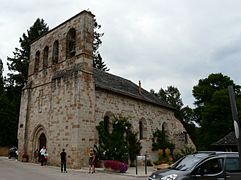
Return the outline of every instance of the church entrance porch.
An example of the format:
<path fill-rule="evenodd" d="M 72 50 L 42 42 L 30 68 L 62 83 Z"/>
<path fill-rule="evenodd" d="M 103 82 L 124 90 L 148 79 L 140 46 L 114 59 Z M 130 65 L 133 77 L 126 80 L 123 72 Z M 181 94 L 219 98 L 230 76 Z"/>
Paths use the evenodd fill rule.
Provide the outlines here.
<path fill-rule="evenodd" d="M 41 157 L 40 155 L 40 151 L 43 146 L 47 147 L 47 140 L 45 128 L 41 125 L 39 125 L 35 130 L 33 136 L 32 153 L 33 151 L 32 161 L 35 162 L 40 162 Z"/>

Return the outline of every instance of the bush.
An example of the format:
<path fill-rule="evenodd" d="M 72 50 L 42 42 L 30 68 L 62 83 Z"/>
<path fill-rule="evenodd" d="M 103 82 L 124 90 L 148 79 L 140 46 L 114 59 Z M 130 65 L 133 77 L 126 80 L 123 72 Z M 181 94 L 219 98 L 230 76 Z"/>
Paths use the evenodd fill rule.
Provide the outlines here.
<path fill-rule="evenodd" d="M 108 160 L 104 161 L 104 164 L 105 168 L 110 168 L 115 171 L 120 171 L 118 172 L 125 173 L 127 171 L 128 167 L 128 165 L 126 163 L 114 160 Z"/>
<path fill-rule="evenodd" d="M 96 156 L 97 160 L 116 160 L 122 162 L 128 162 L 128 157 L 130 160 L 130 165 L 131 167 L 134 163 L 136 156 L 140 154 L 141 146 L 141 144 L 137 137 L 137 133 L 133 132 L 132 125 L 128 120 L 127 118 L 123 117 L 114 117 L 113 121 L 109 124 L 112 125 L 112 131 L 109 130 L 106 126 L 104 121 L 101 121 L 98 126 L 96 126 L 97 132 L 98 130 L 99 140 L 99 144 L 94 146 L 95 149 L 97 153 Z"/>

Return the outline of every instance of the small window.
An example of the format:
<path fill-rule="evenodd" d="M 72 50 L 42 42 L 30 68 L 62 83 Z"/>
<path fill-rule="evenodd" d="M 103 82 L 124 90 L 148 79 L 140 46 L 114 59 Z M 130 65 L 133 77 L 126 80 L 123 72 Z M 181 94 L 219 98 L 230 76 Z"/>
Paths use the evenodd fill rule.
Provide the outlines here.
<path fill-rule="evenodd" d="M 72 29 L 70 29 L 67 35 L 66 42 L 66 57 L 69 58 L 73 57 L 75 55 L 76 49 L 76 31 L 73 27 Z"/>
<path fill-rule="evenodd" d="M 41 51 L 37 51 L 35 55 L 35 61 L 34 68 L 34 72 L 38 72 L 39 68 L 40 52 Z"/>
<path fill-rule="evenodd" d="M 44 69 L 48 67 L 48 56 L 49 48 L 47 45 L 44 49 L 43 58 L 43 67 Z"/>
<path fill-rule="evenodd" d="M 139 138 L 140 140 L 143 139 L 143 125 L 142 121 L 139 121 Z"/>
<path fill-rule="evenodd" d="M 58 63 L 59 55 L 59 44 L 58 40 L 56 40 L 53 45 L 53 51 L 52 60 L 52 64 L 57 64 Z"/>
<path fill-rule="evenodd" d="M 110 117 L 106 116 L 104 118 L 104 129 L 108 131 L 109 133 L 109 125 L 110 121 L 109 123 L 109 118 Z"/>
<path fill-rule="evenodd" d="M 226 161 L 226 170 L 229 172 L 240 172 L 241 170 L 240 166 L 239 165 L 239 159 L 237 158 L 227 158 Z"/>

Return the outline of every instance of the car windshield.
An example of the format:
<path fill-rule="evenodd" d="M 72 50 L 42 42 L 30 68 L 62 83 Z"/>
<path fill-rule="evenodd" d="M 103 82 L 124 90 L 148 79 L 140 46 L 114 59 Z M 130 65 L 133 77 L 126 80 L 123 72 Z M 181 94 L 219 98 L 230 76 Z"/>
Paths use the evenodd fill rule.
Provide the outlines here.
<path fill-rule="evenodd" d="M 199 154 L 191 154 L 193 155 L 188 155 L 173 165 L 171 168 L 172 169 L 183 171 L 190 170 L 192 168 L 199 162 L 204 158 L 204 156 Z"/>

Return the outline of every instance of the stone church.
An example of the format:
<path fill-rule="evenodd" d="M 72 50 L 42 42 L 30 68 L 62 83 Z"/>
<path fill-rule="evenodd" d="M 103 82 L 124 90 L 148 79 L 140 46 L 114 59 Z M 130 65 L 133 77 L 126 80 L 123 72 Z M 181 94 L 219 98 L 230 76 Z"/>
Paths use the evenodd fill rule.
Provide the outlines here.
<path fill-rule="evenodd" d="M 152 156 L 152 134 L 156 129 L 165 130 L 171 142 L 175 144 L 177 150 L 182 148 L 185 145 L 195 147 L 189 136 L 180 121 L 174 117 L 174 108 L 168 104 L 159 100 L 147 91 L 141 88 L 141 83 L 136 84 L 124 78 L 108 73 L 93 68 L 93 49 L 94 15 L 88 11 L 83 11 L 54 28 L 31 44 L 30 60 L 28 74 L 28 83 L 23 89 L 22 93 L 18 133 L 18 145 L 20 153 L 19 158 L 21 159 L 23 154 L 27 154 L 30 161 L 34 161 L 34 151 L 41 148 L 44 144 L 47 147 L 49 156 L 48 161 L 49 165 L 60 165 L 60 159 L 59 155 L 63 147 L 67 151 L 68 167 L 73 168 L 80 168 L 88 165 L 88 149 L 98 143 L 98 134 L 96 128 L 100 121 L 105 121 L 110 123 L 113 116 L 119 116 L 128 117 L 134 128 L 135 132 L 139 132 L 139 137 L 142 147 L 141 153 Z"/>

